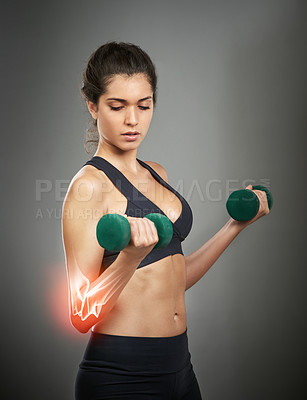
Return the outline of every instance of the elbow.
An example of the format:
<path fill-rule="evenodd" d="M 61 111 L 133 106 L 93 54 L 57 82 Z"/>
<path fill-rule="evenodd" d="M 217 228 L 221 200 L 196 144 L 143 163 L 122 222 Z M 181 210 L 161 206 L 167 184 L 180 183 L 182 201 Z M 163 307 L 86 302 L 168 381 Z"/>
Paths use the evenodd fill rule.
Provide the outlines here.
<path fill-rule="evenodd" d="M 83 334 L 87 333 L 90 329 L 93 326 L 98 322 L 97 318 L 93 316 L 90 316 L 84 320 L 83 320 L 78 316 L 71 316 L 70 320 L 73 327 L 79 332 Z"/>
<path fill-rule="evenodd" d="M 86 326 L 82 324 L 78 324 L 72 323 L 73 327 L 79 332 L 83 334 L 87 333 L 89 331 L 90 327 L 88 326 Z"/>
<path fill-rule="evenodd" d="M 86 324 L 86 321 L 81 321 L 79 318 L 78 320 L 75 318 L 71 318 L 71 320 L 70 320 L 73 327 L 79 332 L 84 334 L 87 333 L 90 328 L 91 327 Z"/>
<path fill-rule="evenodd" d="M 93 314 L 95 313 L 86 313 L 84 317 L 81 312 L 79 313 L 73 312 L 72 307 L 70 310 L 70 319 L 72 326 L 76 329 L 81 333 L 85 334 L 86 333 L 95 325 L 103 319 L 107 318 L 106 317 L 109 313 L 112 307 L 113 306 L 109 303 L 108 303 L 103 306 L 105 307 L 100 308 L 99 313 Z"/>

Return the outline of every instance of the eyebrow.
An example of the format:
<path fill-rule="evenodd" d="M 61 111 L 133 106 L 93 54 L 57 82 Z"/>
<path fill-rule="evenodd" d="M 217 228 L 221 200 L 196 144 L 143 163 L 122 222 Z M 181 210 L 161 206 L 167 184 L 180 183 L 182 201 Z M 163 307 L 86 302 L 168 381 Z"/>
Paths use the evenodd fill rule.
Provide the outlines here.
<path fill-rule="evenodd" d="M 118 101 L 123 103 L 127 103 L 127 100 L 118 98 L 107 98 L 107 100 L 113 100 Z M 139 102 L 149 99 L 153 98 L 151 97 L 153 96 L 148 96 L 146 97 L 138 100 L 138 102 Z"/>

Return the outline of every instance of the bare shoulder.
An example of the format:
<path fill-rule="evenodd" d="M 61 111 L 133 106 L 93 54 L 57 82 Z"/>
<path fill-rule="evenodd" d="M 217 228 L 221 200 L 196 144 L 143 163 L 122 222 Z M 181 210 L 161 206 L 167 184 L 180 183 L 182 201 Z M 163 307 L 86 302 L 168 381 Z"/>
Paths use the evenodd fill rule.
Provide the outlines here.
<path fill-rule="evenodd" d="M 99 173 L 100 171 L 91 166 L 85 166 L 79 170 L 72 179 L 70 183 L 65 197 L 64 204 L 68 204 L 67 199 L 70 199 L 69 203 L 75 207 L 77 203 L 80 205 L 92 205 L 98 201 L 104 200 L 102 197 L 105 191 L 106 195 L 109 191 L 107 187 L 108 187 L 109 182 L 107 178 L 104 173 Z"/>
<path fill-rule="evenodd" d="M 154 169 L 157 174 L 161 176 L 164 181 L 168 182 L 168 178 L 167 173 L 164 167 L 160 164 L 156 162 L 150 161 L 145 161 L 146 165 L 147 164 Z"/>

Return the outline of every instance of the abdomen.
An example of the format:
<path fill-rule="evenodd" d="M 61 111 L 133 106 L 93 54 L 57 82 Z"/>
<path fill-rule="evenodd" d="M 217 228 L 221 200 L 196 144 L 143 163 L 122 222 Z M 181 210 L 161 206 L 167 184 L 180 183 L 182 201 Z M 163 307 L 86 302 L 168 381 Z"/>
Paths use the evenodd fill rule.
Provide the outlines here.
<path fill-rule="evenodd" d="M 96 332 L 110 334 L 128 336 L 174 336 L 183 333 L 186 328 L 185 291 L 186 279 L 185 260 L 183 254 L 174 254 L 176 255 L 166 257 L 154 263 L 136 270 L 134 274 L 120 295 L 115 305 L 105 319 L 94 326 L 92 330 Z"/>

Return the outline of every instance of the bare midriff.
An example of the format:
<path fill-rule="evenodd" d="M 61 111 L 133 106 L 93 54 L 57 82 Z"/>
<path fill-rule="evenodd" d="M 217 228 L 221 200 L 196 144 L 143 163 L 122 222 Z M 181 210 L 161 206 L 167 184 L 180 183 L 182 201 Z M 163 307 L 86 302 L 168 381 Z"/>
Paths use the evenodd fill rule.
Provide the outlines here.
<path fill-rule="evenodd" d="M 166 257 L 153 263 L 137 269 L 121 293 L 115 305 L 105 319 L 96 324 L 91 330 L 95 332 L 115 335 L 128 336 L 155 337 L 166 337 L 175 336 L 183 333 L 186 329 L 185 291 L 186 279 L 185 260 L 183 254 L 174 254 Z"/>

